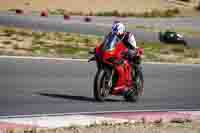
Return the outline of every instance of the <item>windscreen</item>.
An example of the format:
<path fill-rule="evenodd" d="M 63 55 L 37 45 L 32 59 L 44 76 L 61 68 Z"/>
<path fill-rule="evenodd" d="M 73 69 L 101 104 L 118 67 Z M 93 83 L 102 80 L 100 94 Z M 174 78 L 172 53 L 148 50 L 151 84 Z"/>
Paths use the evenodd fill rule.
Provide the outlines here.
<path fill-rule="evenodd" d="M 120 39 L 116 36 L 118 35 L 112 34 L 110 35 L 109 35 L 106 39 L 104 43 L 104 50 L 106 51 L 110 51 L 114 49 L 116 45 L 119 41 Z"/>

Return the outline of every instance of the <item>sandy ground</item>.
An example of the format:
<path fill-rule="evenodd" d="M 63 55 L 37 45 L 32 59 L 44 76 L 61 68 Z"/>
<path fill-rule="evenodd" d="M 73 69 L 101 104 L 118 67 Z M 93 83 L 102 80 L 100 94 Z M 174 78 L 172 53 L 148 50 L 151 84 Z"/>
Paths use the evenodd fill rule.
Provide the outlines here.
<path fill-rule="evenodd" d="M 77 11 L 85 12 L 94 11 L 92 12 L 107 11 L 112 11 L 117 9 L 117 10 L 125 12 L 130 12 L 128 11 L 135 12 L 142 12 L 147 11 L 153 9 L 157 9 L 162 10 L 167 8 L 171 8 L 178 7 L 182 9 L 189 9 L 193 8 L 194 5 L 197 5 L 198 1 L 199 0 L 191 0 L 190 4 L 179 2 L 174 2 L 175 0 L 124 0 L 75 0 L 56 0 L 56 2 L 55 2 L 51 0 L 0 0 L 0 9 L 3 10 L 19 8 L 21 8 L 25 10 L 43 10 L 48 8 L 49 9 L 65 9 L 70 11 L 79 12 Z"/>
<path fill-rule="evenodd" d="M 191 123 L 169 123 L 161 124 L 163 123 L 157 124 L 143 124 L 141 123 L 129 125 L 128 124 L 109 126 L 101 126 L 83 127 L 76 127 L 66 128 L 48 129 L 16 129 L 12 130 L 12 129 L 6 131 L 9 133 L 20 133 L 26 131 L 24 132 L 47 133 L 200 133 L 200 122 L 193 122 Z"/>

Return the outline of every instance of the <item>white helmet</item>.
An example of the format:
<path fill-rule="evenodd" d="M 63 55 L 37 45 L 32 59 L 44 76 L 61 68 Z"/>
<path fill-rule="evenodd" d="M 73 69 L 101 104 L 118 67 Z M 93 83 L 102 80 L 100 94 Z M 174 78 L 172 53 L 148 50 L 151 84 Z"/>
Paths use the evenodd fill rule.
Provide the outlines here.
<path fill-rule="evenodd" d="M 125 27 L 123 23 L 119 22 L 115 22 L 112 27 L 112 33 L 119 34 L 123 34 L 125 31 Z"/>

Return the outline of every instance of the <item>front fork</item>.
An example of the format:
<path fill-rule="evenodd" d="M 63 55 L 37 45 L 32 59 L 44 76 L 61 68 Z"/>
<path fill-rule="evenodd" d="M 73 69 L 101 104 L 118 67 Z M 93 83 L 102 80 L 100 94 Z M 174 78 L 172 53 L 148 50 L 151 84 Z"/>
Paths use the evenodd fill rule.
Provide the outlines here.
<path fill-rule="evenodd" d="M 112 69 L 110 78 L 108 84 L 109 88 L 111 88 L 113 84 L 112 81 L 113 83 L 114 70 L 115 69 Z"/>

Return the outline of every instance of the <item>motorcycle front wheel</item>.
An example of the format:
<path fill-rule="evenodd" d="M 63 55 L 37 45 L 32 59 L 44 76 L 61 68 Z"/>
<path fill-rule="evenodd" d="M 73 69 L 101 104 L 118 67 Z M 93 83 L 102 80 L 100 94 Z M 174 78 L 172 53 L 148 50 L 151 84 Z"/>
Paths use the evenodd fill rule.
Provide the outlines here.
<path fill-rule="evenodd" d="M 106 72 L 102 69 L 103 70 L 99 70 L 96 74 L 94 81 L 93 93 L 95 100 L 102 102 L 106 100 L 104 99 L 109 95 L 109 91 L 108 87 L 109 77 Z"/>

